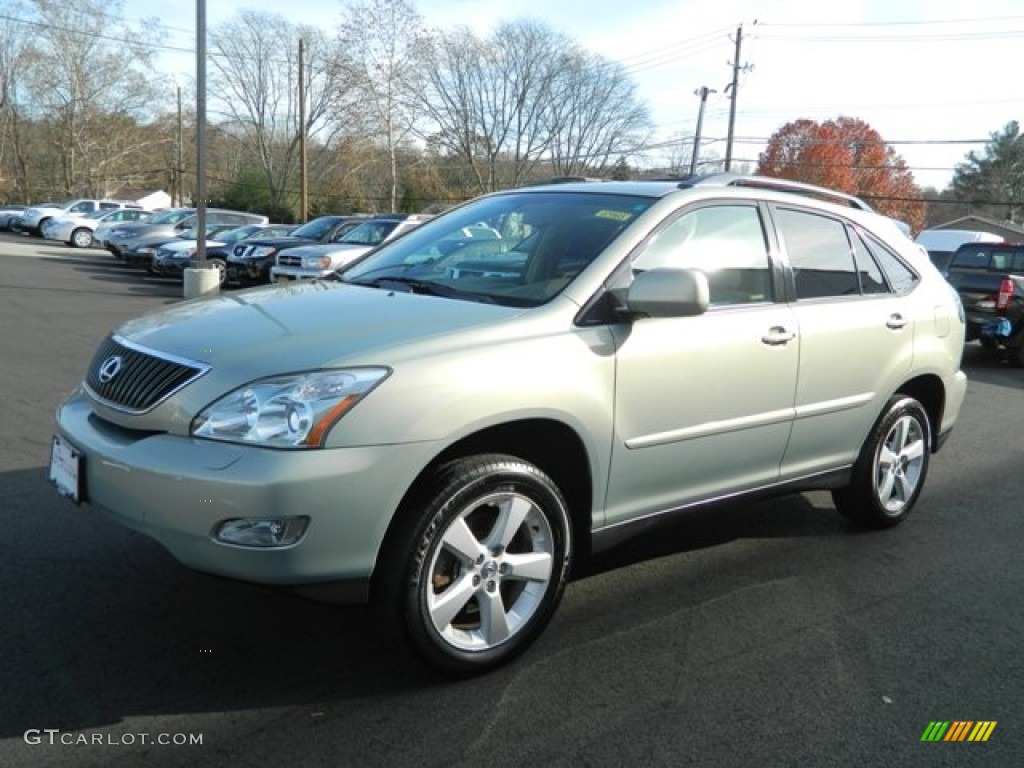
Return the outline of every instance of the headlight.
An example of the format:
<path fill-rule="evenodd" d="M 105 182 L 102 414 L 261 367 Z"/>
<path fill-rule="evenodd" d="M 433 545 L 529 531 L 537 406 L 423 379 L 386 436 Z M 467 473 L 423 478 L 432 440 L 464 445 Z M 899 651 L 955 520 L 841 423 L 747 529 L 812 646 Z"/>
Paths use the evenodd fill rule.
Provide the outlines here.
<path fill-rule="evenodd" d="M 270 246 L 257 246 L 252 248 L 252 251 L 246 256 L 254 258 L 261 258 L 268 257 L 276 253 L 277 248 Z"/>
<path fill-rule="evenodd" d="M 260 380 L 237 389 L 208 406 L 192 421 L 191 432 L 194 436 L 233 442 L 248 443 L 278 448 L 320 448 L 327 434 L 337 421 L 389 374 L 383 367 L 329 371 L 319 371 Z"/>
<path fill-rule="evenodd" d="M 330 257 L 326 256 L 322 256 L 318 257 L 304 257 L 302 260 L 302 267 L 305 269 L 326 269 L 330 267 L 331 263 Z"/>

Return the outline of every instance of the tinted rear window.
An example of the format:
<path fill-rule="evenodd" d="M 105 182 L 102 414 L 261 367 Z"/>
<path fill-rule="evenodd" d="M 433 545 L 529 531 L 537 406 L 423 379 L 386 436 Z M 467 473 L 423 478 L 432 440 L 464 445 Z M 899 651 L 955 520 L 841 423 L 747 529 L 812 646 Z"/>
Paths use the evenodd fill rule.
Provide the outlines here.
<path fill-rule="evenodd" d="M 989 269 L 995 271 L 1018 271 L 1024 268 L 1024 248 L 995 248 L 989 245 L 979 244 L 972 244 L 959 247 L 952 259 L 951 266 L 967 269 Z"/>

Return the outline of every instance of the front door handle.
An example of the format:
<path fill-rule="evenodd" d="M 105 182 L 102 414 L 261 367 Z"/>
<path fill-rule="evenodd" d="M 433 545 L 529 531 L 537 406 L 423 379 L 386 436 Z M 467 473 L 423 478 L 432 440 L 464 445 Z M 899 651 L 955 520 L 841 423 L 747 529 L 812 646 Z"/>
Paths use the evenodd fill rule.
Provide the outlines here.
<path fill-rule="evenodd" d="M 796 334 L 788 330 L 781 326 L 773 326 L 762 338 L 762 342 L 767 345 L 774 346 L 784 345 L 794 339 Z"/>
<path fill-rule="evenodd" d="M 892 330 L 898 330 L 907 326 L 909 322 L 908 320 L 898 313 L 894 313 L 887 319 L 886 326 Z"/>

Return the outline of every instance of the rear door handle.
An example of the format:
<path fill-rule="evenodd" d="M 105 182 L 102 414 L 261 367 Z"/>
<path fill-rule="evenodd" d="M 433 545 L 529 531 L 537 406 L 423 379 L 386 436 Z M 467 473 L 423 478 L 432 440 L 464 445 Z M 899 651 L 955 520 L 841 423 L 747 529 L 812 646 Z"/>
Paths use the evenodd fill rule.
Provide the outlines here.
<path fill-rule="evenodd" d="M 781 326 L 773 326 L 762 338 L 762 342 L 767 345 L 774 346 L 784 345 L 794 339 L 796 334 L 790 331 Z"/>
<path fill-rule="evenodd" d="M 896 330 L 902 329 L 908 325 L 909 321 L 898 313 L 894 313 L 887 320 L 886 324 L 889 329 Z"/>

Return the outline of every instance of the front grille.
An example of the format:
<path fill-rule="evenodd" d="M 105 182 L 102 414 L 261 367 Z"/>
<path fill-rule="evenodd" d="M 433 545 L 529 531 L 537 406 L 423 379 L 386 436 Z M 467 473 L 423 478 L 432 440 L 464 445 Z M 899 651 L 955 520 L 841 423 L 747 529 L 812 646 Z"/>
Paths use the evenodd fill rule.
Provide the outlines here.
<path fill-rule="evenodd" d="M 302 267 L 302 257 L 282 254 L 278 257 L 277 262 L 279 266 L 291 266 Z"/>
<path fill-rule="evenodd" d="M 209 370 L 209 366 L 198 362 L 175 358 L 138 347 L 116 336 L 110 336 L 101 344 L 89 366 L 85 381 L 86 386 L 93 396 L 107 404 L 120 410 L 136 413 L 143 413 L 153 408 L 183 387 Z"/>

